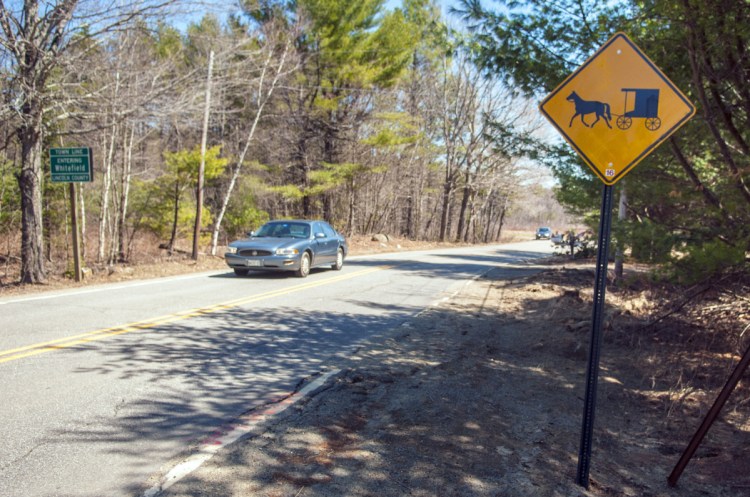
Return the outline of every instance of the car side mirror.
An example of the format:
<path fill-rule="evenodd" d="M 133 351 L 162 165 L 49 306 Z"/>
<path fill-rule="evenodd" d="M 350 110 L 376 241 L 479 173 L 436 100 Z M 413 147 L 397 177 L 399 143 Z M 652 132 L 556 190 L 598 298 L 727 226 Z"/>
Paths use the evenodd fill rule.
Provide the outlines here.
<path fill-rule="evenodd" d="M 319 233 L 315 233 L 315 238 L 326 238 L 326 235 L 324 233 L 320 232 Z"/>
<path fill-rule="evenodd" d="M 247 234 L 249 237 L 254 237 L 256 233 L 255 231 L 251 231 L 247 232 Z"/>

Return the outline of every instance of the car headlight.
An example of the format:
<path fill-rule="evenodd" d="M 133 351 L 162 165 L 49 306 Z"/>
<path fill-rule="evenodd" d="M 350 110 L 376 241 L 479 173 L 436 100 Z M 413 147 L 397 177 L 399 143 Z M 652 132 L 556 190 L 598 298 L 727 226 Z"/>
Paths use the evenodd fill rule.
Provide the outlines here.
<path fill-rule="evenodd" d="M 226 253 L 231 254 L 236 254 L 238 250 L 237 247 L 228 246 L 226 250 Z"/>
<path fill-rule="evenodd" d="M 295 248 L 279 248 L 281 249 L 276 249 L 275 254 L 278 255 L 295 255 L 299 254 L 299 250 Z"/>

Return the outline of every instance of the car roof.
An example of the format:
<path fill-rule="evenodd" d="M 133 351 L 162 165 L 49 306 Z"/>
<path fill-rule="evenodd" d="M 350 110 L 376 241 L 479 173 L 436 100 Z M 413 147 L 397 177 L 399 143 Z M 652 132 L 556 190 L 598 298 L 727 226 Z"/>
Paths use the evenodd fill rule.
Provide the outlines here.
<path fill-rule="evenodd" d="M 310 224 L 311 223 L 318 222 L 327 223 L 326 221 L 318 220 L 293 219 L 275 219 L 277 220 L 272 220 L 267 222 L 267 224 L 274 223 L 306 223 Z"/>

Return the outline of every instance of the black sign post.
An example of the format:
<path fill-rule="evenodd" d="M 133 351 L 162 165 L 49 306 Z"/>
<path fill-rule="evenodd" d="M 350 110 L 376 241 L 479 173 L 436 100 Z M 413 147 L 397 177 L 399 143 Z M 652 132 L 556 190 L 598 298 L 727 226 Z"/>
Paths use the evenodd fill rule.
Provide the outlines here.
<path fill-rule="evenodd" d="M 588 359 L 581 439 L 579 451 L 578 469 L 576 482 L 587 489 L 589 485 L 589 474 L 595 413 L 601 342 L 607 274 L 609 241 L 611 228 L 611 217 L 613 190 L 612 185 L 604 185 L 603 190 L 601 212 L 598 237 L 598 250 L 595 281 L 592 324 L 592 333 Z"/>
<path fill-rule="evenodd" d="M 695 108 L 686 97 L 646 55 L 623 33 L 617 33 L 570 75 L 540 103 L 540 111 L 560 133 L 604 184 L 598 248 L 591 343 L 587 370 L 585 402 L 577 478 L 577 483 L 588 489 L 592 441 L 607 272 L 609 238 L 611 225 L 612 186 L 668 138 L 694 115 Z M 628 97 L 636 102 L 629 106 Z"/>

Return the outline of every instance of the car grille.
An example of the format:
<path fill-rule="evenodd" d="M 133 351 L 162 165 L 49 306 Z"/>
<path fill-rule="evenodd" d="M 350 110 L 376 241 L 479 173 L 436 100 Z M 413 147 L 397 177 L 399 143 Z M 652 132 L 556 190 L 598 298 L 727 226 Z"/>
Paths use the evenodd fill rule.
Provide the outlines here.
<path fill-rule="evenodd" d="M 249 257 L 258 256 L 267 256 L 271 255 L 271 252 L 267 250 L 262 250 L 244 249 L 246 250 L 242 250 L 237 253 L 241 256 Z"/>

